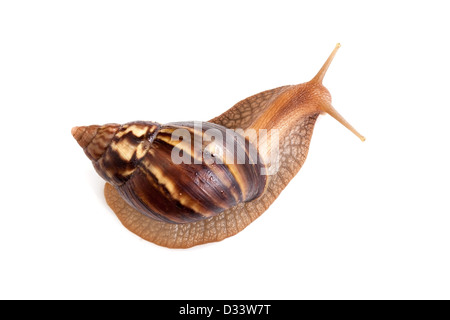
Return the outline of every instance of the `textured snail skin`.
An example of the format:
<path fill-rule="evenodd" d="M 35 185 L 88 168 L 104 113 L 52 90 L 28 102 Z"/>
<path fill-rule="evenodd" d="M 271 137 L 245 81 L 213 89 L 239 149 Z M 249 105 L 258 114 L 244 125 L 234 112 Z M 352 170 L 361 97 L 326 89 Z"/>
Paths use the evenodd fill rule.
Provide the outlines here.
<path fill-rule="evenodd" d="M 218 241 L 234 235 L 242 230 L 264 212 L 278 196 L 303 165 L 307 155 L 312 134 L 317 117 L 322 113 L 326 112 L 335 118 L 364 141 L 363 137 L 337 113 L 331 105 L 331 97 L 328 91 L 322 84 L 323 78 L 340 44 L 338 44 L 319 72 L 311 81 L 302 84 L 282 87 L 262 92 L 243 100 L 221 115 L 208 122 L 216 124 L 232 129 L 268 129 L 277 129 L 279 136 L 279 168 L 276 174 L 269 176 L 263 194 L 251 201 L 239 203 L 216 215 L 199 221 L 174 224 L 150 218 L 130 206 L 120 195 L 116 189 L 109 182 L 105 186 L 105 197 L 107 202 L 124 226 L 142 238 L 159 245 L 172 248 L 187 248 L 206 243 Z M 270 152 L 270 146 L 264 146 L 257 149 L 264 159 Z M 75 128 L 72 132 L 76 139 L 79 128 Z M 252 142 L 256 141 L 259 137 L 255 136 L 248 139 Z M 94 149 L 103 148 L 103 143 Z M 109 139 L 109 134 L 106 135 L 105 141 Z"/>
<path fill-rule="evenodd" d="M 201 244 L 219 241 L 237 234 L 262 214 L 271 204 L 300 169 L 306 158 L 313 128 L 318 114 L 305 117 L 302 121 L 292 127 L 286 136 L 280 138 L 280 166 L 277 174 L 269 177 L 268 185 L 261 197 L 250 202 L 238 204 L 216 216 L 196 222 L 180 224 L 165 223 L 147 217 L 129 206 L 120 196 L 114 187 L 107 183 L 104 190 L 106 201 L 125 227 L 142 238 L 161 246 L 172 248 L 187 248 Z M 238 104 L 232 112 L 232 120 L 224 116 L 222 121 L 216 118 L 211 122 L 227 124 L 230 120 L 238 127 L 240 123 L 239 114 L 254 108 L 263 107 L 264 103 L 277 89 L 268 91 L 247 99 Z M 248 118 L 243 117 L 243 122 Z"/>

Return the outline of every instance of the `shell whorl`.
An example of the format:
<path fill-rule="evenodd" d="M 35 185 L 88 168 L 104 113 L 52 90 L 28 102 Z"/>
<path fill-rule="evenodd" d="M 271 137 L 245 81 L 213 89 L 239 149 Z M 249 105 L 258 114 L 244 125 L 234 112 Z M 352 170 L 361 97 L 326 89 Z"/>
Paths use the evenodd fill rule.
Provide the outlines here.
<path fill-rule="evenodd" d="M 76 127 L 72 128 L 72 134 L 79 144 L 83 149 L 88 158 L 93 161 L 97 161 L 104 153 L 108 147 L 120 126 L 121 125 L 115 124 L 108 124 L 103 126 L 96 125 Z"/>
<path fill-rule="evenodd" d="M 266 186 L 265 166 L 256 148 L 242 136 L 220 125 L 204 122 L 184 122 L 161 125 L 151 122 L 133 122 L 121 126 L 116 124 L 101 126 L 78 127 L 73 129 L 73 134 L 91 160 L 99 175 L 114 186 L 125 201 L 140 212 L 152 218 L 162 221 L 174 223 L 187 223 L 212 217 L 242 202 L 253 200 L 262 194 Z M 173 134 L 180 130 L 186 134 L 178 140 L 172 140 Z M 183 162 L 174 163 L 173 154 L 183 154 Z M 200 149 L 195 147 L 196 142 L 200 143 Z"/>
<path fill-rule="evenodd" d="M 80 127 L 73 127 L 72 134 L 93 164 L 97 172 L 102 178 L 116 186 L 118 186 L 126 182 L 136 169 L 138 163 L 146 154 L 151 145 L 153 138 L 161 126 L 157 123 L 145 121 L 136 121 L 121 125 L 117 124 L 95 125 Z"/>

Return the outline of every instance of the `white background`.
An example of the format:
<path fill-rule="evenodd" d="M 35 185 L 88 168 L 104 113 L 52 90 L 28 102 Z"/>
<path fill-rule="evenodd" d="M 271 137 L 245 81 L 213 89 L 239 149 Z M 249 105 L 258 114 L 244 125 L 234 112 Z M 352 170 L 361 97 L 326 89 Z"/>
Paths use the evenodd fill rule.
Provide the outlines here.
<path fill-rule="evenodd" d="M 450 298 L 450 175 L 449 126 L 450 22 L 444 1 L 378 1 L 372 5 L 359 1 L 224 1 L 152 1 L 1 1 L 0 6 L 0 107 L 1 127 L 0 298 L 40 298 L 235 299 L 351 299 Z M 368 139 L 364 144 L 329 116 L 322 116 L 316 125 L 307 161 L 300 172 L 265 214 L 241 233 L 223 241 L 186 250 L 168 249 L 143 241 L 123 227 L 102 198 L 103 183 L 71 135 L 71 126 L 150 119 L 162 123 L 183 120 L 209 120 L 245 97 L 278 86 L 304 82 L 313 77 L 337 42 L 343 44 L 323 83 L 331 91 L 334 106 Z"/>

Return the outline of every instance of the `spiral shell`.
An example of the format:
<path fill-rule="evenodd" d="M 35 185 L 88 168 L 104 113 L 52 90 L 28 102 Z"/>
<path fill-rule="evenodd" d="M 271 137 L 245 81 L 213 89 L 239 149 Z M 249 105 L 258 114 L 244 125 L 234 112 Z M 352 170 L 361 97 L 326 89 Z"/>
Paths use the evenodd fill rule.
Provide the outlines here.
<path fill-rule="evenodd" d="M 265 188 L 268 179 L 263 174 L 264 166 L 256 148 L 239 134 L 222 126 L 206 122 L 183 122 L 161 125 L 157 123 L 139 121 L 122 125 L 112 124 L 74 128 L 73 134 L 101 177 L 114 186 L 122 197 L 134 208 L 152 218 L 162 221 L 176 223 L 194 222 L 214 216 L 239 203 L 250 201 L 260 196 Z M 171 139 L 176 135 L 178 140 Z"/>

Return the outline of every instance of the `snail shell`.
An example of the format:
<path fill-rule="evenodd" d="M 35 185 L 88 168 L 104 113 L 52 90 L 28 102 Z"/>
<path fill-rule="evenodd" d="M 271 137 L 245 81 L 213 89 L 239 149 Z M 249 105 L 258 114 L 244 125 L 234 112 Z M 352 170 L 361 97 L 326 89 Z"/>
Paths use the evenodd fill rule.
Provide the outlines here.
<path fill-rule="evenodd" d="M 99 175 L 114 186 L 121 196 L 135 209 L 156 220 L 174 223 L 193 222 L 214 216 L 239 203 L 253 200 L 261 195 L 266 185 L 267 177 L 262 174 L 265 168 L 255 147 L 239 134 L 220 125 L 206 122 L 182 122 L 163 125 L 153 122 L 136 121 L 124 125 L 108 124 L 103 126 L 75 127 L 73 134 L 92 162 Z M 184 156 L 175 163 L 172 157 L 180 154 Z M 202 148 L 194 148 L 194 142 L 198 142 Z M 171 139 L 178 134 L 182 141 Z"/>
<path fill-rule="evenodd" d="M 306 158 L 315 122 L 320 114 L 328 113 L 361 139 L 366 140 L 332 107 L 330 93 L 321 83 L 340 45 L 338 44 L 315 77 L 310 81 L 302 84 L 285 86 L 262 92 L 241 101 L 221 115 L 201 124 L 208 129 L 214 128 L 229 136 L 228 129 L 242 129 L 246 132 L 253 130 L 256 134 L 248 135 L 248 146 L 239 143 L 229 150 L 224 146 L 218 154 L 226 154 L 235 148 L 253 156 L 247 157 L 248 163 L 239 167 L 202 164 L 197 166 L 187 165 L 177 168 L 168 158 L 168 134 L 179 128 L 189 129 L 191 140 L 200 135 L 198 131 L 192 132 L 192 123 L 176 123 L 163 126 L 152 122 L 134 122 L 121 126 L 116 124 L 72 128 L 72 134 L 92 161 L 97 171 L 107 182 L 105 186 L 105 199 L 125 227 L 142 238 L 162 246 L 173 248 L 188 248 L 196 245 L 222 240 L 238 233 L 264 212 L 301 168 Z M 279 169 L 272 175 L 266 176 L 257 173 L 268 166 L 266 162 L 273 146 L 269 144 L 256 144 L 263 139 L 258 133 L 260 129 L 270 130 L 275 128 L 279 139 Z M 240 136 L 232 136 L 237 140 L 242 141 Z M 252 151 L 257 145 L 257 155 Z M 195 152 L 191 152 L 191 157 L 196 158 Z M 190 149 L 180 145 L 181 149 Z M 269 134 L 267 140 L 273 139 Z"/>

